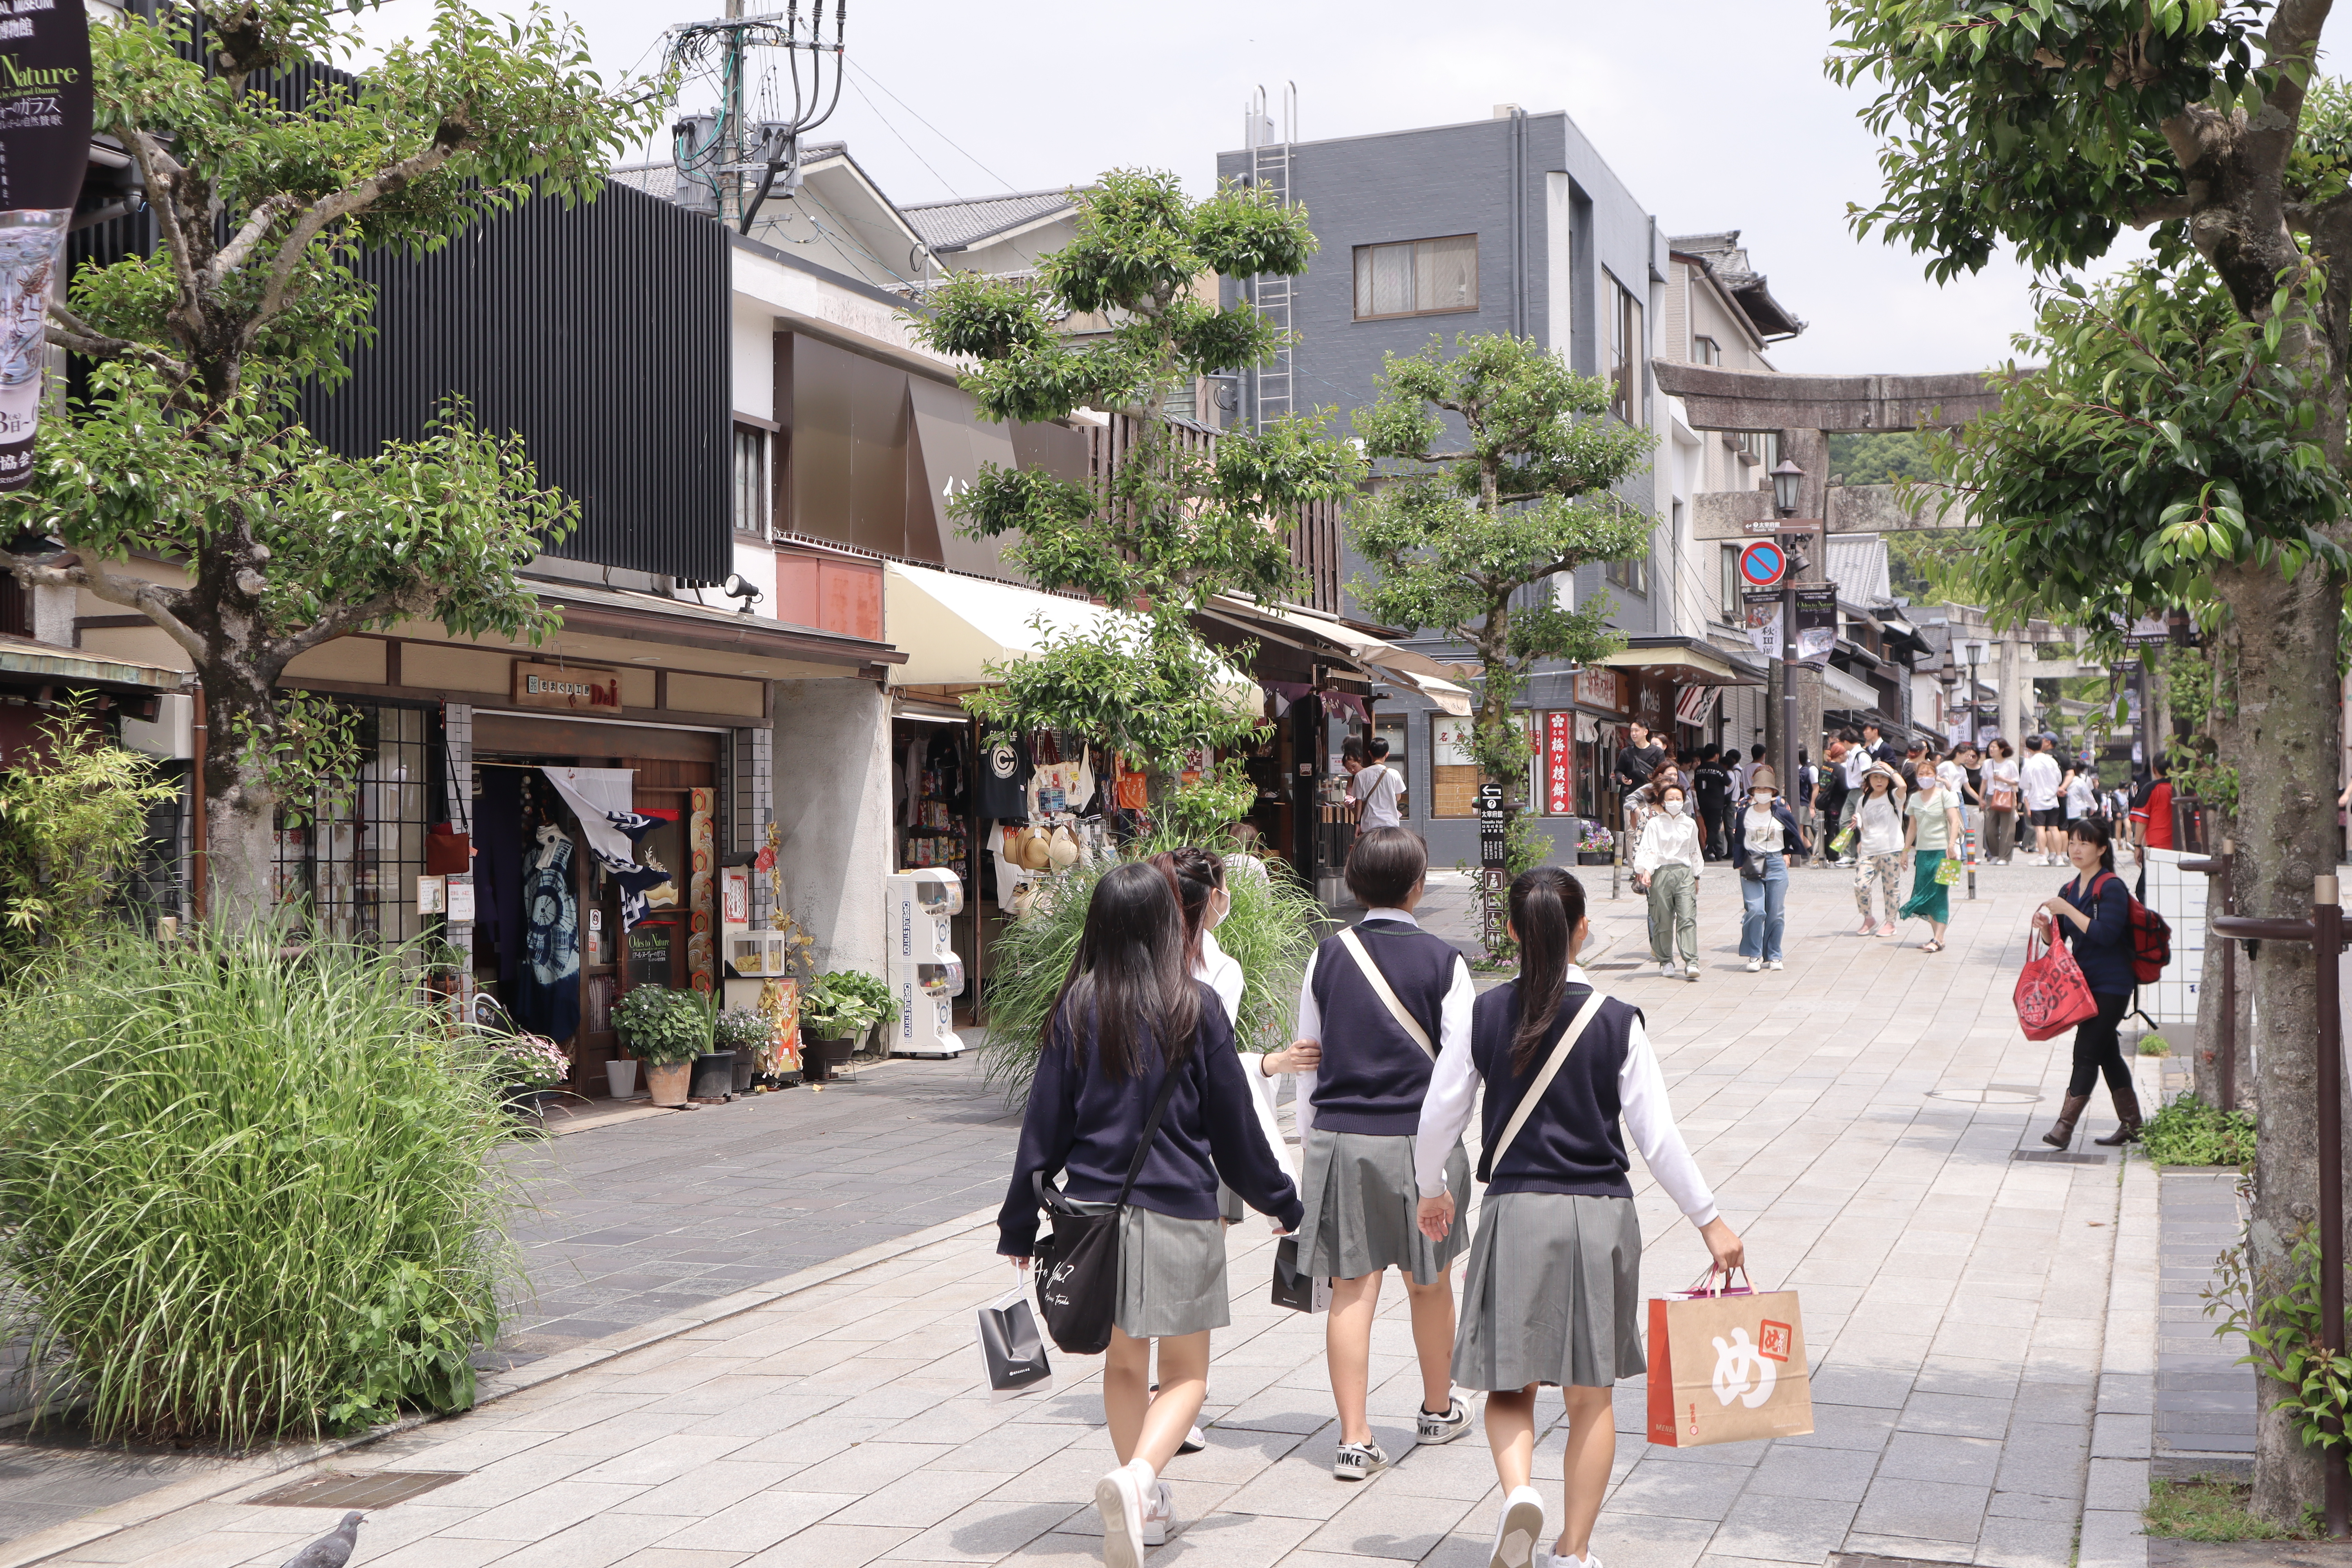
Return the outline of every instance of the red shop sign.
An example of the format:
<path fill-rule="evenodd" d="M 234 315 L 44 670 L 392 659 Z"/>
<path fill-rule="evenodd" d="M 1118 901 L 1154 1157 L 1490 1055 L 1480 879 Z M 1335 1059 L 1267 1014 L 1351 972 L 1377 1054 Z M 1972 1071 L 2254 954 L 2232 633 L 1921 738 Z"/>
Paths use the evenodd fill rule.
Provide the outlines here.
<path fill-rule="evenodd" d="M 1544 745 L 1547 815 L 1569 815 L 1572 810 L 1571 773 L 1574 739 L 1573 713 L 1555 710 L 1545 715 Z"/>

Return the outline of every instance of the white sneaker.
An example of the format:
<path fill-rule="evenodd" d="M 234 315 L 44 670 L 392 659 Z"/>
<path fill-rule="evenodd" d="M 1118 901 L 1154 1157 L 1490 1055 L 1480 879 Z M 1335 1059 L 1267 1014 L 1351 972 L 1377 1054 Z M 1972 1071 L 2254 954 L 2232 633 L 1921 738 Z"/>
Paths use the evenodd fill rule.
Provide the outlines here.
<path fill-rule="evenodd" d="M 1417 1410 L 1416 1442 L 1424 1446 L 1450 1443 L 1466 1434 L 1471 1425 L 1470 1410 L 1459 1396 L 1450 1396 L 1448 1410 L 1441 1415 L 1433 1415 L 1423 1410 Z"/>
<path fill-rule="evenodd" d="M 1700 979 L 1700 967 L 1695 961 L 1686 967 L 1685 977 L 1689 982 L 1696 983 Z"/>
<path fill-rule="evenodd" d="M 1746 962 L 1745 968 L 1747 972 L 1752 973 L 1760 972 L 1762 968 L 1762 962 L 1760 958 L 1750 958 Z"/>
<path fill-rule="evenodd" d="M 1781 971 L 1784 967 L 1784 962 L 1779 958 L 1769 961 L 1768 968 L 1774 972 Z"/>
<path fill-rule="evenodd" d="M 1546 1534 L 1544 1509 L 1540 1497 L 1531 1486 L 1513 1489 L 1506 1498 L 1502 1517 L 1497 1526 L 1488 1568 L 1538 1568 L 1542 1549 L 1538 1545 Z"/>
<path fill-rule="evenodd" d="M 1199 1453 L 1206 1448 L 1207 1445 L 1201 1428 L 1196 1425 L 1190 1427 L 1186 1437 L 1179 1446 L 1177 1452 L 1180 1456 Z"/>
<path fill-rule="evenodd" d="M 1332 1472 L 1336 1479 L 1361 1482 L 1389 1467 L 1390 1459 L 1376 1441 L 1361 1444 L 1340 1444 L 1336 1451 Z"/>
<path fill-rule="evenodd" d="M 1661 978 L 1673 978 L 1676 972 L 1675 965 L 1670 961 L 1661 961 L 1659 966 L 1659 973 Z"/>
<path fill-rule="evenodd" d="M 1157 1483 L 1150 1468 L 1139 1459 L 1101 1476 L 1095 1489 L 1095 1502 L 1105 1528 L 1104 1558 L 1106 1568 L 1143 1568 L 1146 1490 Z"/>
<path fill-rule="evenodd" d="M 1148 1500 L 1142 1521 L 1142 1542 L 1147 1548 L 1165 1545 L 1173 1521 L 1172 1489 L 1164 1480 L 1155 1484 Z"/>

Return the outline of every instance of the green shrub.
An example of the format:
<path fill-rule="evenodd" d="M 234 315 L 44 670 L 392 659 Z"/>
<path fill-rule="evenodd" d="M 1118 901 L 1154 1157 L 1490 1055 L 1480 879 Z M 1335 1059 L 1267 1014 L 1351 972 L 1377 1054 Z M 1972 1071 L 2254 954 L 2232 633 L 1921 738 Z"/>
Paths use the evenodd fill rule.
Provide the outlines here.
<path fill-rule="evenodd" d="M 2168 1040 L 2161 1034 L 2147 1034 L 2139 1039 L 2137 1046 L 2137 1054 L 2144 1057 L 2158 1058 L 2168 1056 L 2170 1048 Z"/>
<path fill-rule="evenodd" d="M 0 778 L 0 955 L 17 963 L 37 944 L 70 947 L 114 923 L 109 910 L 148 842 L 150 808 L 179 794 L 176 784 L 160 781 L 154 763 L 138 753 L 107 743 L 89 706 L 80 700 L 56 710 L 35 726 L 42 745 L 17 753 Z"/>
<path fill-rule="evenodd" d="M 711 1048 L 713 1016 L 711 1008 L 696 994 L 651 984 L 631 987 L 613 1011 L 614 1030 L 629 1054 L 650 1065 L 669 1065 L 688 1062 Z"/>
<path fill-rule="evenodd" d="M 1116 862 L 1076 865 L 1045 880 L 1028 917 L 1013 921 L 992 947 L 984 1067 L 988 1082 L 1016 1100 L 1026 1093 L 1048 1015 L 1076 952 L 1096 880 Z M 1326 915 L 1312 893 L 1282 862 L 1267 859 L 1265 880 L 1245 872 L 1227 875 L 1231 910 L 1214 933 L 1221 947 L 1241 965 L 1246 982 L 1235 1034 L 1243 1049 L 1261 1051 L 1288 1045 L 1301 976 L 1324 927 Z M 1183 839 L 1138 839 L 1127 851 L 1139 858 Z"/>
<path fill-rule="evenodd" d="M 713 1033 L 713 1049 L 753 1054 L 772 1043 L 775 1031 L 771 1022 L 751 1008 L 727 1008 L 717 1015 Z"/>
<path fill-rule="evenodd" d="M 2222 1111 L 2198 1099 L 2193 1092 L 2184 1091 L 2146 1121 L 2141 1141 L 2149 1159 L 2161 1164 L 2250 1166 L 2254 1156 L 2256 1128 L 2253 1119 L 2241 1111 Z"/>
<path fill-rule="evenodd" d="M 100 1438 L 190 1436 L 233 1444 L 355 1428 L 389 1418 L 399 1406 L 463 1409 L 475 1395 L 469 1354 L 496 1338 L 499 1291 L 513 1263 L 501 1226 L 517 1193 L 490 1158 L 509 1132 L 484 1046 L 470 1032 L 450 1038 L 397 958 L 327 944 L 288 957 L 275 931 L 164 946 L 119 935 L 36 963 L 0 998 L 0 1268 L 10 1277 L 12 1328 L 31 1336 L 37 1396 L 70 1393 Z"/>
<path fill-rule="evenodd" d="M 856 971 L 834 971 L 823 976 L 816 986 L 818 991 L 828 1002 L 845 997 L 860 1000 L 874 1013 L 866 1026 L 870 1027 L 872 1023 L 895 1024 L 899 1016 L 898 1004 L 890 984 L 877 976 Z"/>

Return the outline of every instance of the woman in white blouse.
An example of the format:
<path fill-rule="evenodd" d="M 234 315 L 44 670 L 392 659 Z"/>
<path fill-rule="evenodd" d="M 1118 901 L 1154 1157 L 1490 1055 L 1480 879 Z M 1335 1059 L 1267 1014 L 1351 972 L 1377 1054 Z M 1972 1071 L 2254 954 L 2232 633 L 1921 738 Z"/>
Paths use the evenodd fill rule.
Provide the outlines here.
<path fill-rule="evenodd" d="M 1686 794 L 1679 784 L 1668 783 L 1657 789 L 1659 811 L 1644 823 L 1633 856 L 1634 888 L 1647 892 L 1649 929 L 1654 956 L 1659 963 L 1662 978 L 1680 973 L 1695 984 L 1699 978 L 1696 921 L 1696 889 L 1705 863 L 1697 825 L 1689 813 Z"/>

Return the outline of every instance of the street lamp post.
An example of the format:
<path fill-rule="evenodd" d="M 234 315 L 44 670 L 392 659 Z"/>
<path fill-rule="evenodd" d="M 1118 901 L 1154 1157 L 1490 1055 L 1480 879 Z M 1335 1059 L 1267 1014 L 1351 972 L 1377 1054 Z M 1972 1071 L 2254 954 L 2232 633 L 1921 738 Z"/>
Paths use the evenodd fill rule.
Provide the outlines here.
<path fill-rule="evenodd" d="M 1798 702 L 1796 683 L 1797 654 L 1795 560 L 1790 556 L 1781 577 L 1780 617 L 1782 671 L 1782 710 L 1780 797 L 1794 805 L 1797 800 L 1797 750 Z M 1769 473 L 1776 513 L 1781 519 L 1792 517 L 1799 504 L 1804 471 L 1785 457 Z"/>
<path fill-rule="evenodd" d="M 1980 726 L 1978 720 L 1979 693 L 1979 676 L 1980 664 L 1987 647 L 1984 641 L 1969 638 L 1962 643 L 1968 671 L 1967 729 L 1963 742 L 1972 747 L 1979 744 Z M 1980 831 L 1970 835 L 1969 850 L 1966 862 L 1969 899 L 1976 898 L 1976 871 L 1982 851 Z M 1977 821 L 1981 825 L 1983 818 L 1980 792 Z M 1990 761 L 1980 754 L 1980 768 Z"/>

